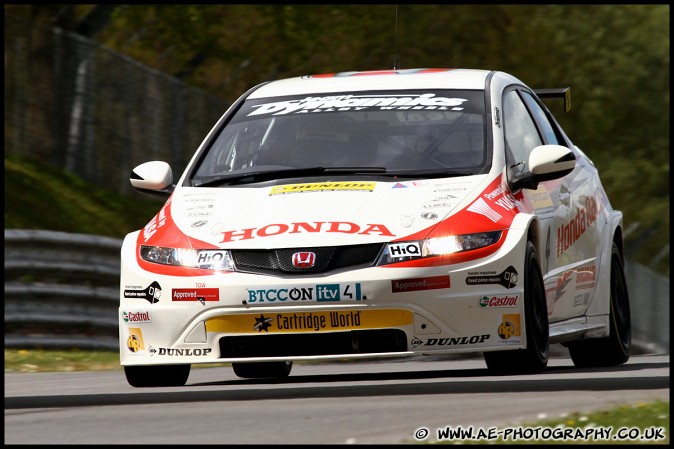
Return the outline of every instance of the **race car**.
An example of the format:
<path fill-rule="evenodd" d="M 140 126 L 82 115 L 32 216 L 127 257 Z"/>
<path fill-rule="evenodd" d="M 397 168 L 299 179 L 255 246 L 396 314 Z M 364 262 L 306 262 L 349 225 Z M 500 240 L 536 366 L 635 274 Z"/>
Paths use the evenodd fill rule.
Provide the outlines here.
<path fill-rule="evenodd" d="M 512 75 L 498 71 L 467 69 L 403 69 L 311 75 L 262 83 L 243 94 L 213 126 L 175 184 L 171 167 L 166 161 L 149 161 L 134 168 L 129 181 L 136 190 L 167 199 L 146 227 L 126 235 L 121 250 L 119 326 L 120 362 L 132 387 L 179 386 L 186 384 L 192 364 L 228 363 L 241 378 L 282 378 L 290 374 L 293 362 L 349 360 L 460 353 L 482 353 L 488 370 L 498 374 L 535 373 L 547 368 L 550 343 L 567 345 L 574 364 L 579 367 L 620 365 L 629 359 L 631 340 L 630 307 L 623 265 L 623 214 L 612 208 L 593 162 L 570 140 L 542 100 L 549 98 L 570 105 L 569 88 L 532 89 Z"/>

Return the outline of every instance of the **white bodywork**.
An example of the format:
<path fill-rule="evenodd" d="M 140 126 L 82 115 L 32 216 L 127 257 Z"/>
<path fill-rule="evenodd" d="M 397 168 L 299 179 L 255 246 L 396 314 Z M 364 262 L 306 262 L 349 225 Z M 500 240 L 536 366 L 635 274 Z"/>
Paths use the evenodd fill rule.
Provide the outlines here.
<path fill-rule="evenodd" d="M 269 98 L 290 95 L 358 91 L 435 88 L 483 90 L 490 87 L 492 156 L 490 172 L 468 176 L 413 180 L 329 179 L 231 187 L 191 187 L 184 182 L 210 137 L 210 133 L 182 175 L 168 201 L 144 229 L 126 235 L 121 251 L 120 318 L 120 356 L 122 365 L 185 364 L 250 361 L 315 360 L 521 349 L 526 347 L 522 274 L 526 241 L 532 238 L 539 254 L 546 290 L 551 342 L 608 335 L 610 254 L 612 241 L 623 216 L 611 208 L 592 163 L 578 150 L 575 169 L 565 177 L 539 183 L 538 188 L 512 192 L 507 183 L 503 129 L 493 111 L 502 109 L 502 89 L 522 82 L 508 75 L 484 71 L 456 70 L 427 73 L 387 73 L 358 76 L 304 77 L 268 83 L 252 91 L 248 98 Z M 259 250 L 354 245 L 393 242 L 392 251 L 414 251 L 418 248 L 394 244 L 424 237 L 436 225 L 458 234 L 503 230 L 503 237 L 493 247 L 454 255 L 432 263 L 409 262 L 336 271 L 324 275 L 284 276 L 166 266 L 139 260 L 139 245 L 221 250 Z M 400 341 L 388 351 L 347 353 L 328 351 L 324 354 L 241 357 L 225 352 L 221 339 L 231 337 L 324 334 L 377 329 L 396 331 Z M 229 110 L 212 130 L 211 135 L 229 118 Z M 513 326 L 509 334 L 499 330 L 506 321 Z M 162 185 L 166 178 L 159 175 L 157 182 Z"/>

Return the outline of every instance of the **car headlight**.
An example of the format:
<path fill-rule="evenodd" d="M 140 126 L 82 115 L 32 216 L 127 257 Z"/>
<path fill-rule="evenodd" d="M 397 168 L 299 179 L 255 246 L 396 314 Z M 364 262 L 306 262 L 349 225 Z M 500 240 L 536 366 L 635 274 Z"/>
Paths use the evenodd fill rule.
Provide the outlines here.
<path fill-rule="evenodd" d="M 494 231 L 490 232 L 439 237 L 413 241 L 389 243 L 385 248 L 376 265 L 383 265 L 428 257 L 439 256 L 443 256 L 482 248 L 497 243 L 501 237 L 503 231 Z"/>
<path fill-rule="evenodd" d="M 148 246 L 141 245 L 139 252 L 141 259 L 145 261 L 160 264 L 204 269 L 234 271 L 235 269 L 230 252 L 226 250 L 209 249 L 205 250 Z"/>

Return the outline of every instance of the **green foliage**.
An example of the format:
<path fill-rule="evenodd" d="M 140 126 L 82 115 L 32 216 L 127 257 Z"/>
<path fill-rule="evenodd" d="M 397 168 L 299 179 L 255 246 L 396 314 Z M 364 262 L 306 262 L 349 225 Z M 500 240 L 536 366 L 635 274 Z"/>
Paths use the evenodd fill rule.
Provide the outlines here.
<path fill-rule="evenodd" d="M 247 89 L 271 79 L 318 73 L 390 69 L 397 60 L 399 68 L 428 67 L 463 67 L 503 70 L 516 76 L 534 88 L 571 87 L 573 109 L 565 115 L 557 104 L 549 105 L 573 142 L 588 154 L 600 171 L 607 192 L 615 208 L 624 211 L 627 256 L 664 274 L 669 271 L 669 4 L 581 4 L 505 5 L 491 4 L 315 5 L 233 4 L 209 5 L 145 5 L 116 6 L 110 24 L 96 37 L 100 43 L 232 102 Z M 56 23 L 74 28 L 96 5 L 5 5 L 5 10 L 45 25 Z"/>
<path fill-rule="evenodd" d="M 4 359 L 4 373 L 47 372 L 90 371 L 102 371 L 121 370 L 118 351 L 94 351 L 75 348 L 68 350 L 19 349 L 11 349 L 5 348 Z"/>
<path fill-rule="evenodd" d="M 104 189 L 47 165 L 24 159 L 5 157 L 5 229 L 40 229 L 107 236 L 121 239 L 128 233 L 143 227 L 159 210 L 161 203 L 148 197 L 134 196 L 126 197 Z"/>

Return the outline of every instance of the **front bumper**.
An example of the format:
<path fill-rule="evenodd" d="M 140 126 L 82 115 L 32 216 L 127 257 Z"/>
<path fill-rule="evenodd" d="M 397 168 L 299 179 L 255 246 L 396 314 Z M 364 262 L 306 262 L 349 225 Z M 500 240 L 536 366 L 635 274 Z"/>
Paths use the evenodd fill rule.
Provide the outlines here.
<path fill-rule="evenodd" d="M 279 277 L 240 273 L 218 273 L 208 276 L 168 276 L 145 271 L 136 264 L 134 233 L 127 237 L 123 243 L 119 315 L 120 359 L 122 365 L 192 364 L 253 361 L 313 360 L 348 359 L 520 349 L 525 347 L 524 307 L 522 262 L 524 258 L 522 234 L 511 231 L 501 249 L 487 257 L 455 265 L 410 268 L 372 267 L 325 276 L 303 277 Z"/>

